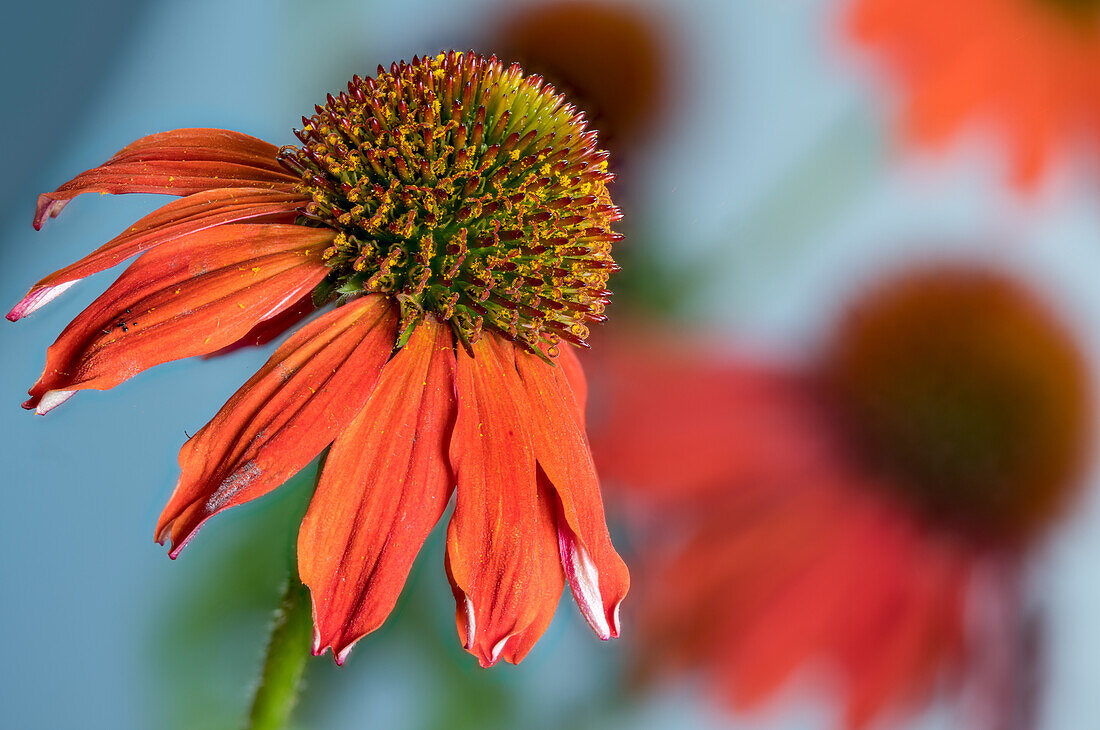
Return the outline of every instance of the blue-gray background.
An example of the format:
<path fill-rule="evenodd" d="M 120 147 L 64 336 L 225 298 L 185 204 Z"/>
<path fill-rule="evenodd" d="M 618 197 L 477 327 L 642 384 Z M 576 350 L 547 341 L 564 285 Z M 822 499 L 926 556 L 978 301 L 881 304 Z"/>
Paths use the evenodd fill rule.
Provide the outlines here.
<path fill-rule="evenodd" d="M 1059 172 L 1030 200 L 1006 188 L 1001 164 L 983 134 L 966 135 L 946 155 L 897 158 L 887 127 L 883 88 L 838 47 L 834 4 L 824 0 L 644 2 L 662 13 L 677 42 L 673 69 L 678 101 L 633 166 L 631 189 L 648 240 L 661 242 L 657 255 L 672 269 L 706 263 L 719 274 L 700 288 L 695 303 L 700 320 L 772 352 L 805 349 L 851 287 L 875 271 L 928 252 L 990 260 L 1017 272 L 1054 300 L 1097 362 L 1100 326 L 1100 191 L 1085 178 Z M 0 516 L 0 726 L 7 728 L 234 727 L 247 698 L 302 504 L 302 486 L 217 518 L 175 563 L 151 542 L 154 522 L 176 479 L 176 450 L 262 362 L 268 350 L 163 365 L 107 393 L 84 392 L 43 419 L 18 408 L 54 337 L 110 280 L 102 273 L 26 321 L 0 328 L 0 437 L 4 494 Z M 38 234 L 29 226 L 36 197 L 144 134 L 184 126 L 227 127 L 285 144 L 298 117 L 356 73 L 370 73 L 376 64 L 470 42 L 500 7 L 489 0 L 289 2 L 103 0 L 11 5 L 5 11 L 4 167 L 0 191 L 0 304 L 13 305 L 33 282 L 104 241 L 159 202 L 147 196 L 81 198 Z M 631 641 L 596 642 L 565 601 L 548 635 L 522 666 L 482 672 L 458 650 L 438 544 L 430 545 L 393 622 L 358 646 L 344 670 L 317 660 L 299 719 L 300 727 L 433 727 L 468 722 L 485 727 L 723 727 L 734 724 L 685 683 L 625 708 L 613 707 L 614 674 Z M 1050 622 L 1042 727 L 1061 730 L 1095 727 L 1100 711 L 1096 680 L 1100 642 L 1100 502 L 1092 488 L 1038 559 L 1032 591 Z M 766 709 L 739 720 L 741 728 L 816 728 L 825 726 L 831 706 L 792 690 Z M 936 706 L 915 722 L 921 728 L 952 727 L 949 708 Z"/>

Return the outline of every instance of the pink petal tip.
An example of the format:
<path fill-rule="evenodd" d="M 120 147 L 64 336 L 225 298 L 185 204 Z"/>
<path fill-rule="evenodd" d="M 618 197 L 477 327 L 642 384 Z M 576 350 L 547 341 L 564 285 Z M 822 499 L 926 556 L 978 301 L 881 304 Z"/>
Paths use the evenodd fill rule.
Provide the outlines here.
<path fill-rule="evenodd" d="M 60 200 L 52 198 L 47 194 L 41 194 L 38 199 L 35 215 L 33 221 L 33 227 L 39 231 L 47 218 L 54 218 L 58 216 L 64 207 L 68 204 L 69 200 L 66 199 Z"/>
<path fill-rule="evenodd" d="M 33 313 L 60 295 L 77 282 L 74 280 L 56 285 L 32 290 L 18 303 L 11 310 L 5 317 L 10 321 L 15 322 Z"/>

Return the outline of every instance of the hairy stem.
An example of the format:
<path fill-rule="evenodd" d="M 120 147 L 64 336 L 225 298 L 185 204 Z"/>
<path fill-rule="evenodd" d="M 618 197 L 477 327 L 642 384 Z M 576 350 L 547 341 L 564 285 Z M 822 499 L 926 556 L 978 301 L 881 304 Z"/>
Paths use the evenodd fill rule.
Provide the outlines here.
<path fill-rule="evenodd" d="M 284 595 L 276 614 L 263 666 L 246 727 L 250 730 L 279 730 L 286 727 L 297 700 L 306 663 L 309 656 L 312 635 L 311 602 L 309 591 L 293 573 L 288 579 Z"/>

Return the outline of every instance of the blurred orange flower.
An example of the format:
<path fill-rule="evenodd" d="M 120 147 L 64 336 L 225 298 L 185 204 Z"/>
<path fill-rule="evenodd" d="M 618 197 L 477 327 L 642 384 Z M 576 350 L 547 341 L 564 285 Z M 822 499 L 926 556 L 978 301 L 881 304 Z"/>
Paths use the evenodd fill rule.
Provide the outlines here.
<path fill-rule="evenodd" d="M 1067 333 L 1038 301 L 1007 277 L 976 269 L 932 268 L 891 281 L 862 299 L 836 333 L 825 357 L 810 367 L 757 364 L 676 342 L 625 338 L 605 342 L 591 364 L 602 388 L 590 415 L 593 448 L 601 471 L 649 525 L 636 574 L 648 669 L 703 667 L 734 706 L 755 706 L 802 668 L 843 694 L 847 728 L 862 727 L 885 710 L 918 701 L 944 678 L 975 689 L 977 714 L 1026 713 L 1034 638 L 1019 588 L 1024 556 L 1072 492 L 1086 459 L 1091 410 L 1085 364 Z"/>
<path fill-rule="evenodd" d="M 510 11 L 489 40 L 490 46 L 504 57 L 519 63 L 530 72 L 539 73 L 575 98 L 601 131 L 601 137 L 618 155 L 653 129 L 669 91 L 669 37 L 667 25 L 653 15 L 653 11 L 616 3 L 565 0 L 520 6 Z"/>
<path fill-rule="evenodd" d="M 298 329 L 180 452 L 181 479 L 155 528 L 174 558 L 210 517 L 272 491 L 331 445 L 298 540 L 299 572 L 313 594 L 314 654 L 330 648 L 340 664 L 356 641 L 387 619 L 416 555 L 455 492 L 446 556 L 462 643 L 484 666 L 521 660 L 547 628 L 567 581 L 584 616 L 603 640 L 619 635 L 618 611 L 630 579 L 607 534 L 598 482 L 584 430 L 585 381 L 572 347 L 586 344 L 587 323 L 603 321 L 618 212 L 607 191 L 606 155 L 573 107 L 541 80 L 491 58 L 453 52 L 390 67 L 328 99 L 296 134 L 302 146 L 281 148 L 239 133 L 212 129 L 177 130 L 144 138 L 39 199 L 35 228 L 81 193 L 161 193 L 179 196 L 85 258 L 37 283 L 7 317 L 15 322 L 83 278 L 141 254 L 111 287 L 71 323 L 48 350 L 46 366 L 25 407 L 45 413 L 83 389 L 108 389 L 159 363 L 212 352 L 284 329 L 313 306 L 337 305 Z"/>
<path fill-rule="evenodd" d="M 849 26 L 852 39 L 878 51 L 905 86 L 904 128 L 907 135 L 920 143 L 941 143 L 971 121 L 989 122 L 1003 133 L 1011 152 L 1014 181 L 1025 188 L 1035 184 L 1054 153 L 1066 153 L 1068 143 L 1083 141 L 1100 142 L 1100 3 L 1095 0 L 963 0 L 947 3 L 918 0 L 853 0 Z"/>

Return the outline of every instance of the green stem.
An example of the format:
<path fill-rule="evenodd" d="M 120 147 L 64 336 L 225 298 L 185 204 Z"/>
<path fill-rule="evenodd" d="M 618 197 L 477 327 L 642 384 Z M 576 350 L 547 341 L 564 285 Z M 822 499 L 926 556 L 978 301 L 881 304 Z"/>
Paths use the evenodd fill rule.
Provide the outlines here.
<path fill-rule="evenodd" d="M 280 730 L 286 727 L 298 698 L 302 678 L 310 650 L 312 634 L 311 601 L 309 591 L 293 573 L 288 579 L 284 596 L 276 614 L 259 683 L 254 698 L 247 725 L 247 730 Z"/>

